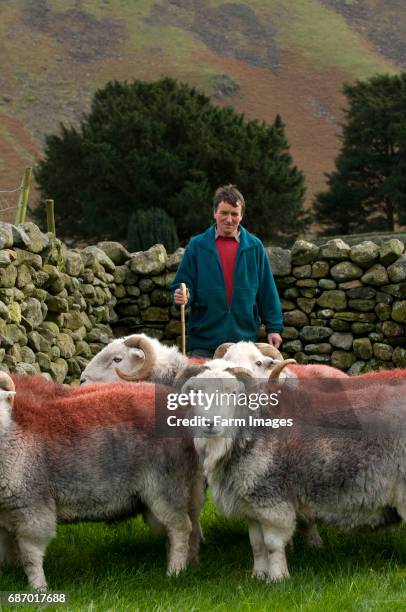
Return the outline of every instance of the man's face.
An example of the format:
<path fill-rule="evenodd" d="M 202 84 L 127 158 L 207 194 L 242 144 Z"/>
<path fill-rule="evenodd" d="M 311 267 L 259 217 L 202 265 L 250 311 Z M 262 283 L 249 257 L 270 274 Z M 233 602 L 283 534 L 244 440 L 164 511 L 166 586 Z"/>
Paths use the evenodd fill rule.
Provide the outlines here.
<path fill-rule="evenodd" d="M 214 219 L 216 220 L 218 235 L 226 237 L 232 237 L 236 235 L 240 223 L 243 217 L 240 202 L 235 206 L 223 201 L 219 203 L 219 204 L 214 214 Z"/>

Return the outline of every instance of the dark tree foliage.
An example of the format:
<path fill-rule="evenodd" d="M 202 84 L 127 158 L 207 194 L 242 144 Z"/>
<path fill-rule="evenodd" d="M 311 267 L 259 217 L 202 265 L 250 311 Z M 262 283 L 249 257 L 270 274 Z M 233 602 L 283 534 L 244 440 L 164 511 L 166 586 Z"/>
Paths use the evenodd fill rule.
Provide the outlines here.
<path fill-rule="evenodd" d="M 130 215 L 137 209 L 162 208 L 175 220 L 179 238 L 184 241 L 194 234 L 205 229 L 212 220 L 211 196 L 218 186 L 227 183 L 236 183 L 246 198 L 248 228 L 265 240 L 282 239 L 296 235 L 305 225 L 303 210 L 304 188 L 304 175 L 293 165 L 286 140 L 282 120 L 278 116 L 273 125 L 247 120 L 232 109 L 214 106 L 207 97 L 188 85 L 167 78 L 154 82 L 111 82 L 95 93 L 90 112 L 83 120 L 79 128 L 61 126 L 61 134 L 47 137 L 44 158 L 37 166 L 35 176 L 43 197 L 35 216 L 39 222 L 44 218 L 44 202 L 46 198 L 54 199 L 58 235 L 68 237 L 96 237 L 120 240 L 126 237 Z"/>
<path fill-rule="evenodd" d="M 345 85 L 344 90 L 349 106 L 345 112 L 346 122 L 343 128 L 343 142 L 341 151 L 336 160 L 336 170 L 327 175 L 329 190 L 316 196 L 315 207 L 315 218 L 325 226 L 327 233 L 346 233 L 376 230 L 394 230 L 396 223 L 403 224 L 406 220 L 406 72 L 399 75 L 378 75 L 366 81 L 359 81 L 352 85 Z"/>
<path fill-rule="evenodd" d="M 163 244 L 168 253 L 172 253 L 178 248 L 179 244 L 176 228 L 174 221 L 165 211 L 159 208 L 153 207 L 149 209 L 138 209 L 133 212 L 130 217 L 128 227 L 128 249 L 130 252 L 141 251 L 145 251 L 155 244 Z"/>

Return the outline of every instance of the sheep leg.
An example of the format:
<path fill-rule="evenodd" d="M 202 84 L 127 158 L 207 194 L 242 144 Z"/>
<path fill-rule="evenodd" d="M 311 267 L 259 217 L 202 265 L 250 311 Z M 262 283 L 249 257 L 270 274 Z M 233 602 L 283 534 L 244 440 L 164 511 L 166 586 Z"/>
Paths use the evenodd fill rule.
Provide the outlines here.
<path fill-rule="evenodd" d="M 145 508 L 142 513 L 143 518 L 144 522 L 151 530 L 155 535 L 161 535 L 166 532 L 164 527 L 158 520 L 154 515 L 149 508 Z"/>
<path fill-rule="evenodd" d="M 16 539 L 22 564 L 28 579 L 29 586 L 36 590 L 47 590 L 47 583 L 43 568 L 43 561 L 46 549 L 48 544 L 55 535 L 56 531 L 56 518 L 54 513 L 47 508 L 42 507 L 36 510 L 33 510 L 21 520 L 16 535 Z"/>
<path fill-rule="evenodd" d="M 404 522 L 406 522 L 406 500 L 405 500 L 403 495 L 399 495 L 400 498 L 401 496 L 401 501 L 396 503 L 395 506 L 397 512 L 403 521 Z"/>
<path fill-rule="evenodd" d="M 13 535 L 4 528 L 0 528 L 0 567 L 5 564 L 18 564 L 19 560 L 18 550 L 16 541 Z"/>
<path fill-rule="evenodd" d="M 43 560 L 47 546 L 51 538 L 32 537 L 28 536 L 18 537 L 18 543 L 23 567 L 28 579 L 29 586 L 36 590 L 47 590 L 47 583 L 43 568 Z"/>
<path fill-rule="evenodd" d="M 161 498 L 153 501 L 150 505 L 151 510 L 161 524 L 165 527 L 168 537 L 169 544 L 168 549 L 167 576 L 177 575 L 186 568 L 188 560 L 189 546 L 189 541 L 192 530 L 192 524 L 186 510 L 183 512 L 170 506 L 170 504 L 165 500 Z"/>
<path fill-rule="evenodd" d="M 268 566 L 267 579 L 273 581 L 280 580 L 289 576 L 285 551 L 286 545 L 292 537 L 295 529 L 295 513 L 284 505 L 284 507 L 268 511 L 266 517 L 260 519 L 265 545 L 268 551 Z"/>
<path fill-rule="evenodd" d="M 301 527 L 301 531 L 306 545 L 310 548 L 319 549 L 323 548 L 323 541 L 319 533 L 317 526 L 315 522 L 311 521 L 311 522 L 305 524 Z"/>
<path fill-rule="evenodd" d="M 203 539 L 203 535 L 200 520 L 200 516 L 205 500 L 205 487 L 203 474 L 199 472 L 193 484 L 189 502 L 189 509 L 188 513 L 192 526 L 189 542 L 189 547 L 188 562 L 193 563 L 198 563 L 199 558 L 198 558 L 200 543 Z"/>
<path fill-rule="evenodd" d="M 183 517 L 178 516 L 177 524 L 169 526 L 168 529 L 169 545 L 167 575 L 177 575 L 187 567 L 189 551 L 189 541 L 192 528 L 191 522 L 188 516 L 184 515 Z"/>
<path fill-rule="evenodd" d="M 254 564 L 252 576 L 261 579 L 266 579 L 268 572 L 268 567 L 269 563 L 268 556 L 268 551 L 266 547 L 262 530 L 261 525 L 258 521 L 253 520 L 249 520 L 248 524 L 249 530 L 249 536 L 254 559 Z"/>

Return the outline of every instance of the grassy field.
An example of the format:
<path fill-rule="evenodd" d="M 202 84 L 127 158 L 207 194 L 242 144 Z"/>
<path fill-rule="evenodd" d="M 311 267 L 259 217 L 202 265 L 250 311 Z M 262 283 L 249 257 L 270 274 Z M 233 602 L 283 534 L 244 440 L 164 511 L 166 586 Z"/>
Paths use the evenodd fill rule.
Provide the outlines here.
<path fill-rule="evenodd" d="M 295 540 L 294 551 L 287 555 L 292 579 L 276 584 L 267 584 L 251 579 L 251 554 L 246 526 L 243 522 L 219 517 L 210 501 L 205 507 L 203 522 L 206 540 L 201 549 L 201 562 L 177 579 L 165 577 L 165 544 L 163 539 L 152 535 L 139 519 L 115 525 L 81 524 L 59 528 L 57 537 L 49 547 L 45 563 L 45 570 L 51 590 L 68 593 L 68 610 L 139 611 L 250 611 L 272 610 L 279 611 L 398 611 L 405 609 L 406 591 L 406 533 L 404 528 L 370 533 L 344 534 L 330 529 L 321 531 L 325 544 L 323 551 L 312 551 L 304 548 L 300 535 Z M 26 588 L 25 577 L 21 569 L 5 568 L 0 580 L 0 590 L 22 590 Z M 23 610 L 38 610 L 42 607 L 23 606 Z M 67 609 L 58 605 L 48 609 Z"/>

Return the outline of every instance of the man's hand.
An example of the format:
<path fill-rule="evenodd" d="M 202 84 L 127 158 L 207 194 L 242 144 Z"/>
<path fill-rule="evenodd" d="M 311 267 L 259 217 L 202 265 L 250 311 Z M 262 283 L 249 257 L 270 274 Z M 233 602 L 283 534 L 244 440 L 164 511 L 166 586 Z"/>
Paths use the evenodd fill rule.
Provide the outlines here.
<path fill-rule="evenodd" d="M 282 343 L 282 338 L 279 333 L 270 333 L 267 335 L 268 343 L 278 349 Z"/>
<path fill-rule="evenodd" d="M 174 303 L 178 305 L 180 305 L 187 304 L 189 296 L 189 292 L 187 289 L 187 297 L 185 298 L 181 289 L 182 288 L 177 288 L 174 292 Z"/>

